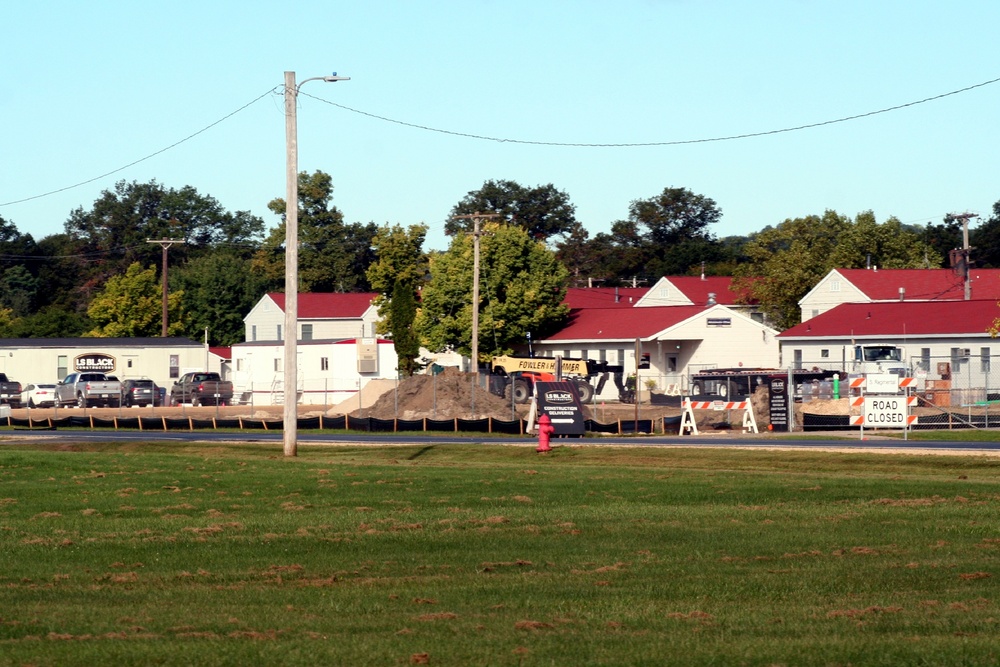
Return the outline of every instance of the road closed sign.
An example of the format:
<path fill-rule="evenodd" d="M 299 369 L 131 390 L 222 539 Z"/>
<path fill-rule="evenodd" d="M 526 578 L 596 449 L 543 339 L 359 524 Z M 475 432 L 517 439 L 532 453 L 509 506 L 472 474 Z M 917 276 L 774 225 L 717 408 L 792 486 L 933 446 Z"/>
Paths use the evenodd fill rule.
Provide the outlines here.
<path fill-rule="evenodd" d="M 863 405 L 864 417 L 864 425 L 870 427 L 902 427 L 907 424 L 907 399 L 903 396 L 865 396 Z"/>

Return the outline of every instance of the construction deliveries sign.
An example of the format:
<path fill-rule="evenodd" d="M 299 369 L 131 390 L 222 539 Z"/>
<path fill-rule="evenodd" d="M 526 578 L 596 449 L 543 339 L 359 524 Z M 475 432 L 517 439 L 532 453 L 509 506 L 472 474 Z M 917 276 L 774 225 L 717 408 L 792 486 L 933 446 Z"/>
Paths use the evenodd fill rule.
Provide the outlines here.
<path fill-rule="evenodd" d="M 568 381 L 552 382 L 539 381 L 535 383 L 535 391 L 538 409 L 538 415 L 547 414 L 554 429 L 554 435 L 584 435 L 585 427 L 582 405 L 573 383 Z"/>

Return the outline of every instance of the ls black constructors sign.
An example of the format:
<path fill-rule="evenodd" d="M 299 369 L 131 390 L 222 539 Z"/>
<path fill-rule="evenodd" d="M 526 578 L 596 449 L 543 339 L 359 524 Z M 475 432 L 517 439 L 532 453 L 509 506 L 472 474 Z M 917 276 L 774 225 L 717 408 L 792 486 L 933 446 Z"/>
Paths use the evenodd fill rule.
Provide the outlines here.
<path fill-rule="evenodd" d="M 92 353 L 75 357 L 74 362 L 74 370 L 77 372 L 97 372 L 110 373 L 116 370 L 116 361 L 113 356 L 101 353 Z"/>
<path fill-rule="evenodd" d="M 539 417 L 543 414 L 547 414 L 554 429 L 554 435 L 585 435 L 585 424 L 582 405 L 573 383 L 568 381 L 552 382 L 535 382 L 535 391 Z"/>

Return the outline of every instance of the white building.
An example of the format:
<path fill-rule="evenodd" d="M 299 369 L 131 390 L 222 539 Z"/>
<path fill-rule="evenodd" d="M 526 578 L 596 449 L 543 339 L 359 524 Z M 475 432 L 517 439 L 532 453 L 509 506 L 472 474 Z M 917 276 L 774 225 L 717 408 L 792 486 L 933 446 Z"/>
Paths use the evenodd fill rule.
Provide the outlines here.
<path fill-rule="evenodd" d="M 223 359 L 205 345 L 186 338 L 82 338 L 0 339 L 0 372 L 6 373 L 9 378 L 24 385 L 57 382 L 73 372 L 91 370 L 107 373 L 123 380 L 134 378 L 148 378 L 169 390 L 175 379 L 186 372 L 202 370 L 223 372 Z"/>
<path fill-rule="evenodd" d="M 374 337 L 375 333 L 374 327 L 378 317 L 377 310 L 372 304 L 378 293 L 300 293 L 298 297 L 298 341 Z M 257 303 L 245 317 L 245 342 L 284 340 L 284 311 L 285 295 L 281 293 L 268 293 Z"/>
<path fill-rule="evenodd" d="M 398 377 L 398 361 L 392 341 L 376 338 L 375 324 L 378 319 L 377 309 L 371 304 L 377 293 L 303 293 L 298 295 L 297 354 L 297 391 L 299 403 L 319 405 L 337 404 L 354 395 L 372 379 L 394 379 Z M 284 399 L 284 293 L 269 293 L 264 296 L 245 317 L 246 342 L 232 346 L 232 376 L 236 400 L 243 403 L 280 404 Z"/>
<path fill-rule="evenodd" d="M 538 356 L 590 359 L 623 366 L 626 374 L 636 373 L 636 340 L 640 355 L 648 355 L 649 367 L 640 372 L 640 381 L 654 380 L 658 392 L 676 393 L 686 391 L 692 373 L 709 368 L 777 368 L 779 364 L 778 332 L 749 316 L 724 305 L 685 305 L 636 307 L 620 300 L 605 308 L 572 308 L 568 324 L 561 331 L 533 343 L 533 352 Z M 596 400 L 617 399 L 617 389 L 608 383 L 597 396 Z"/>
<path fill-rule="evenodd" d="M 1000 361 L 1000 340 L 993 338 L 988 331 L 1000 314 L 996 299 L 963 301 L 911 301 L 879 303 L 854 303 L 842 304 L 779 334 L 784 364 L 808 368 L 844 369 L 844 346 L 867 343 L 895 345 L 905 350 L 904 356 L 910 373 L 918 379 L 918 389 L 922 389 L 928 382 L 947 381 L 953 389 L 985 389 L 984 396 L 1000 398 L 1000 366 L 994 368 Z"/>
<path fill-rule="evenodd" d="M 335 405 L 355 395 L 372 379 L 397 379 L 398 360 L 392 341 L 372 338 L 334 340 L 302 340 L 297 343 L 297 399 L 300 404 L 315 405 Z M 259 405 L 278 405 L 284 402 L 284 344 L 272 341 L 240 343 L 232 346 L 232 380 L 234 384 L 234 402 Z"/>
<path fill-rule="evenodd" d="M 884 303 L 900 301 L 916 302 L 965 300 L 965 278 L 950 269 L 874 269 L 834 269 L 821 279 L 799 302 L 803 322 L 822 314 L 841 304 L 850 303 Z M 1000 269 L 971 269 L 969 279 L 969 299 L 1000 299 Z"/>

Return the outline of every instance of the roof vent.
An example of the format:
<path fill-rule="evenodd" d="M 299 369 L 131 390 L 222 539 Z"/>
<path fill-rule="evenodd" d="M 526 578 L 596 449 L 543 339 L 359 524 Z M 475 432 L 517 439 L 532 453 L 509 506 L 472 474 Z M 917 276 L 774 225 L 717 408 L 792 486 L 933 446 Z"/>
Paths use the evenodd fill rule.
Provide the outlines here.
<path fill-rule="evenodd" d="M 717 304 L 716 295 L 717 294 L 713 292 L 709 292 L 708 294 L 707 305 L 709 306 L 713 306 Z"/>
<path fill-rule="evenodd" d="M 901 302 L 905 300 L 905 287 L 899 287 L 899 301 Z"/>

